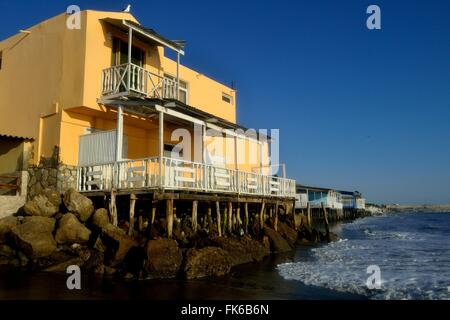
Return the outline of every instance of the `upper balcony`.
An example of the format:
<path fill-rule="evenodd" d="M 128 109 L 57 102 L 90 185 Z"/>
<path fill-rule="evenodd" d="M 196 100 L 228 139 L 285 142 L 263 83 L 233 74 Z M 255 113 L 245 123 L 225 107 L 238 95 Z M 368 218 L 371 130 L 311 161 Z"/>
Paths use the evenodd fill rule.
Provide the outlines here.
<path fill-rule="evenodd" d="M 137 96 L 146 98 L 167 99 L 180 99 L 180 80 L 179 76 L 180 62 L 180 56 L 184 54 L 184 41 L 174 41 L 166 39 L 151 29 L 146 28 L 132 21 L 128 20 L 114 19 L 108 18 L 103 20 L 113 29 L 128 37 L 128 42 L 121 41 L 122 45 L 118 52 L 113 51 L 114 55 L 120 54 L 113 61 L 116 65 L 102 70 L 101 94 L 103 99 L 112 99 L 127 96 Z M 136 57 L 135 48 L 132 43 L 137 40 L 152 47 L 162 47 L 174 50 L 177 56 L 176 67 L 176 75 L 170 78 L 150 71 L 141 66 L 143 61 L 143 56 Z M 145 53 L 138 49 L 143 54 Z"/>
<path fill-rule="evenodd" d="M 179 82 L 154 73 L 132 63 L 127 63 L 107 68 L 102 71 L 102 97 L 108 99 L 124 96 L 130 96 L 135 95 L 147 98 L 164 99 L 179 99 Z"/>

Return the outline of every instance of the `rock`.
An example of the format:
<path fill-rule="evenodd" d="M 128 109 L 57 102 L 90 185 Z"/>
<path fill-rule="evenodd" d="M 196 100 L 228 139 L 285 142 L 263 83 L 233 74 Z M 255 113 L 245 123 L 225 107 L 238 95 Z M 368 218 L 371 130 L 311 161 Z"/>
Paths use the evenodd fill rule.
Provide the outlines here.
<path fill-rule="evenodd" d="M 269 237 L 271 251 L 276 252 L 287 252 L 291 250 L 291 248 L 288 242 L 278 233 L 274 230 L 270 228 L 266 227 L 264 227 L 264 234 Z"/>
<path fill-rule="evenodd" d="M 45 196 L 51 204 L 52 203 L 56 208 L 60 209 L 59 208 L 62 203 L 62 200 L 61 195 L 59 192 L 54 189 L 48 188 L 47 188 L 42 191 L 41 190 L 41 194 Z"/>
<path fill-rule="evenodd" d="M 222 276 L 226 274 L 230 271 L 232 264 L 229 254 L 223 249 L 216 247 L 206 247 L 201 249 L 189 249 L 187 253 L 186 252 L 185 264 L 183 268 L 184 273 L 187 279 L 192 279 L 213 276 Z"/>
<path fill-rule="evenodd" d="M 109 219 L 109 215 L 107 210 L 103 208 L 99 208 L 101 209 L 96 210 L 93 216 L 93 224 L 101 228 L 105 227 L 110 222 Z"/>
<path fill-rule="evenodd" d="M 75 215 L 71 213 L 66 213 L 59 221 L 59 225 L 55 237 L 56 242 L 60 244 L 72 244 L 76 243 L 83 244 L 88 243 L 91 231 L 87 228 L 79 221 Z"/>
<path fill-rule="evenodd" d="M 45 217 L 39 216 L 26 216 L 25 218 L 24 216 L 22 223 L 24 224 L 28 224 L 33 225 L 33 229 L 39 231 L 41 231 L 51 233 L 55 230 L 56 219 L 52 218 Z"/>
<path fill-rule="evenodd" d="M 238 240 L 238 239 L 223 237 L 213 239 L 213 243 L 224 250 L 228 253 L 231 259 L 232 266 L 259 261 L 263 259 L 265 255 L 265 250 L 263 246 L 258 242 L 247 237 L 244 237 Z"/>
<path fill-rule="evenodd" d="M 85 261 L 83 265 L 83 269 L 89 272 L 97 273 L 99 274 L 103 274 L 105 266 L 104 265 L 104 257 L 103 253 L 97 250 L 91 248 L 89 258 Z"/>
<path fill-rule="evenodd" d="M 50 256 L 56 249 L 57 244 L 53 237 L 52 232 L 55 224 L 55 220 L 51 218 L 39 217 L 27 217 L 22 224 L 14 226 L 11 230 L 11 235 L 18 249 L 22 250 L 28 257 L 33 259 Z"/>
<path fill-rule="evenodd" d="M 91 216 L 94 210 L 92 201 L 88 198 L 79 193 L 75 189 L 71 188 L 64 193 L 64 203 L 68 211 L 72 212 L 78 217 L 81 222 L 86 222 Z"/>
<path fill-rule="evenodd" d="M 269 237 L 265 236 L 263 236 L 262 242 L 265 252 L 265 256 L 269 255 L 270 253 L 270 242 Z"/>
<path fill-rule="evenodd" d="M 338 241 L 339 240 L 339 236 L 336 234 L 332 232 L 330 232 L 329 235 L 329 240 L 332 242 Z"/>
<path fill-rule="evenodd" d="M 84 262 L 80 257 L 73 257 L 67 260 L 50 266 L 43 270 L 43 271 L 50 272 L 66 272 L 67 268 L 72 265 L 82 266 Z"/>
<path fill-rule="evenodd" d="M 138 245 L 136 241 L 126 235 L 125 231 L 111 224 L 107 224 L 102 230 L 101 239 L 102 243 L 106 246 L 107 250 L 105 253 L 105 264 L 110 263 L 113 267 L 121 263 L 125 257 L 127 253 L 130 248 Z"/>
<path fill-rule="evenodd" d="M 177 244 L 175 240 L 162 238 L 155 240 L 150 240 L 147 245 L 147 268 L 151 274 L 152 277 L 163 278 L 171 278 L 176 276 L 181 266 L 183 257 L 182 253 Z"/>
<path fill-rule="evenodd" d="M 0 256 L 5 257 L 13 257 L 15 254 L 14 250 L 9 246 L 8 245 L 4 245 L 0 244 Z"/>
<path fill-rule="evenodd" d="M 288 241 L 288 242 L 290 246 L 294 246 L 297 240 L 298 236 L 297 232 L 286 224 L 282 222 L 278 222 L 278 231 L 281 236 Z"/>
<path fill-rule="evenodd" d="M 24 210 L 28 215 L 35 216 L 51 217 L 55 215 L 59 210 L 59 207 L 56 206 L 51 202 L 49 200 L 45 195 L 41 194 L 40 194 L 36 196 L 32 199 L 33 200 L 27 202 L 24 206 Z"/>
<path fill-rule="evenodd" d="M 0 219 L 0 243 L 6 241 L 7 236 L 11 230 L 11 228 L 19 224 L 19 220 L 17 217 L 11 216 L 7 216 L 7 217 Z"/>

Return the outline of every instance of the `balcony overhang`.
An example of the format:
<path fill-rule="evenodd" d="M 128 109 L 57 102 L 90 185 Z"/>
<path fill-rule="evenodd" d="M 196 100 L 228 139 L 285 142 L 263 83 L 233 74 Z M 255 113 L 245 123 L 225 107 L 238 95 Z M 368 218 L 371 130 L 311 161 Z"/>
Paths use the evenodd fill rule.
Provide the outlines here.
<path fill-rule="evenodd" d="M 101 20 L 126 33 L 131 29 L 133 30 L 133 35 L 141 41 L 147 43 L 151 45 L 162 46 L 170 49 L 184 56 L 184 41 L 176 41 L 167 39 L 156 32 L 152 29 L 146 28 L 135 22 L 130 20 L 107 18 Z"/>
<path fill-rule="evenodd" d="M 185 104 L 175 99 L 151 99 L 135 97 L 129 97 L 122 99 L 97 99 L 98 103 L 106 106 L 113 107 L 123 106 L 127 112 L 134 113 L 138 115 L 145 116 L 158 112 L 158 109 L 162 107 L 170 113 L 175 114 L 180 118 L 184 118 L 188 121 L 206 126 L 212 129 L 219 131 L 235 130 L 241 130 L 244 132 L 248 132 L 249 128 L 233 123 L 204 111 Z M 255 135 L 252 140 L 272 142 L 271 136 L 262 133 L 255 130 Z"/>

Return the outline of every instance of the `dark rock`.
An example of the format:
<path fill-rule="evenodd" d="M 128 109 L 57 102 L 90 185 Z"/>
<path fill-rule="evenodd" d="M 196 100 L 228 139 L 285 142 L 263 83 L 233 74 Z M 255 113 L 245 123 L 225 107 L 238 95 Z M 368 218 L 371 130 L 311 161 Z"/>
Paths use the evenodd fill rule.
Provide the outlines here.
<path fill-rule="evenodd" d="M 138 279 L 140 278 L 141 272 L 146 271 L 147 254 L 145 249 L 140 246 L 136 246 L 130 248 L 126 255 L 122 264 L 122 269 L 121 267 L 120 273 L 125 276 L 128 274 L 131 274 L 133 278 Z"/>
<path fill-rule="evenodd" d="M 231 270 L 232 262 L 228 253 L 223 249 L 216 247 L 207 247 L 200 249 L 189 249 L 186 254 L 185 263 L 183 269 L 185 275 L 187 279 L 192 279 L 213 276 L 222 276 L 226 274 Z"/>
<path fill-rule="evenodd" d="M 6 241 L 7 236 L 10 232 L 12 227 L 13 227 L 19 224 L 19 222 L 20 222 L 18 218 L 13 216 L 8 216 L 1 219 L 0 220 L 0 243 Z"/>
<path fill-rule="evenodd" d="M 106 246 L 107 250 L 105 253 L 105 263 L 109 263 L 113 267 L 121 263 L 125 257 L 129 249 L 133 247 L 138 245 L 136 241 L 126 235 L 125 231 L 111 224 L 107 224 L 102 230 L 101 239 L 102 243 Z"/>
<path fill-rule="evenodd" d="M 41 190 L 41 194 L 45 196 L 51 204 L 52 203 L 56 208 L 60 209 L 59 208 L 62 203 L 62 199 L 61 195 L 57 190 L 49 188 L 47 188 L 42 191 Z"/>
<path fill-rule="evenodd" d="M 59 225 L 56 233 L 55 240 L 60 244 L 71 244 L 76 243 L 83 244 L 88 242 L 90 237 L 91 231 L 87 228 L 79 221 L 75 215 L 71 213 L 66 213 L 59 221 Z"/>
<path fill-rule="evenodd" d="M 265 255 L 265 248 L 258 242 L 247 237 L 244 237 L 238 240 L 233 238 L 223 237 L 215 238 L 212 242 L 219 247 L 228 252 L 231 259 L 232 266 L 253 262 L 261 261 Z"/>
<path fill-rule="evenodd" d="M 269 237 L 270 243 L 271 251 L 276 252 L 287 252 L 291 250 L 291 248 L 289 244 L 281 235 L 271 228 L 265 227 L 264 230 L 264 234 Z"/>
<path fill-rule="evenodd" d="M 50 266 L 43 270 L 43 271 L 50 272 L 66 272 L 67 268 L 72 265 L 82 266 L 84 262 L 80 257 L 71 257 L 71 258 L 65 261 L 54 264 Z"/>
<path fill-rule="evenodd" d="M 150 240 L 147 245 L 147 268 L 150 273 L 152 277 L 163 278 L 168 278 L 175 277 L 179 270 L 182 263 L 183 256 L 181 251 L 178 246 L 175 240 L 161 238 L 156 240 Z"/>
<path fill-rule="evenodd" d="M 278 222 L 278 231 L 281 236 L 287 240 L 290 246 L 294 246 L 297 240 L 298 235 L 297 232 L 286 224 L 282 222 Z"/>
<path fill-rule="evenodd" d="M 51 202 L 49 200 L 45 195 L 41 194 L 40 194 L 36 196 L 32 199 L 33 200 L 27 202 L 24 206 L 24 210 L 28 215 L 35 216 L 51 217 L 55 215 L 59 210 L 59 207 L 56 206 Z"/>
<path fill-rule="evenodd" d="M 77 192 L 75 189 L 71 188 L 71 189 L 67 190 L 64 196 L 64 203 L 68 211 L 72 212 L 78 217 L 80 221 L 84 222 L 88 220 L 91 216 L 94 210 L 93 204 L 91 200 L 83 195 Z"/>
<path fill-rule="evenodd" d="M 268 236 L 263 236 L 262 241 L 262 246 L 263 244 L 265 256 L 268 256 L 270 253 L 270 241 Z"/>
<path fill-rule="evenodd" d="M 91 248 L 89 258 L 84 262 L 83 267 L 84 270 L 95 273 L 102 274 L 105 272 L 104 267 L 105 269 L 104 262 L 104 254 L 98 250 L 92 249 Z"/>
<path fill-rule="evenodd" d="M 108 211 L 106 209 L 102 208 L 99 208 L 101 209 L 96 210 L 93 216 L 93 224 L 101 228 L 105 227 L 106 225 L 110 223 Z"/>
<path fill-rule="evenodd" d="M 53 237 L 52 233 L 55 224 L 55 220 L 51 218 L 40 217 L 36 216 L 37 217 L 26 217 L 23 223 L 12 228 L 10 233 L 18 249 L 22 250 L 28 257 L 34 259 L 49 256 L 56 250 L 56 242 Z"/>

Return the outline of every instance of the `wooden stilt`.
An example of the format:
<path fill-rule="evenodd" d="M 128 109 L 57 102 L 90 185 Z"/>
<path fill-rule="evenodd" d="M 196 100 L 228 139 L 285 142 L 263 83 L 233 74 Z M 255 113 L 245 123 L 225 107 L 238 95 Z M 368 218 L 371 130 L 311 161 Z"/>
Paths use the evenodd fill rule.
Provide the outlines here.
<path fill-rule="evenodd" d="M 228 209 L 226 206 L 224 209 L 223 219 L 223 223 L 222 230 L 223 235 L 225 235 L 227 231 L 228 217 Z"/>
<path fill-rule="evenodd" d="M 311 209 L 309 201 L 307 203 L 307 216 L 308 226 L 310 229 L 312 224 L 311 217 Z"/>
<path fill-rule="evenodd" d="M 208 206 L 207 215 L 208 215 L 207 219 L 208 217 L 208 228 L 210 233 L 214 232 L 213 231 L 213 227 L 212 214 L 212 210 L 210 206 Z"/>
<path fill-rule="evenodd" d="M 198 201 L 196 200 L 194 200 L 192 204 L 192 226 L 194 233 L 197 231 L 197 215 Z"/>
<path fill-rule="evenodd" d="M 129 221 L 129 226 L 128 235 L 130 236 L 133 234 L 134 226 L 135 206 L 136 200 L 136 196 L 133 194 L 131 194 L 130 197 L 130 202 Z"/>
<path fill-rule="evenodd" d="M 325 208 L 323 202 L 322 205 L 322 209 L 325 226 L 326 232 L 326 236 L 328 243 L 330 240 L 329 225 L 327 209 Z"/>
<path fill-rule="evenodd" d="M 172 199 L 167 199 L 166 202 L 166 212 L 167 230 L 168 238 L 171 238 L 172 236 L 173 229 L 174 213 L 174 200 Z"/>
<path fill-rule="evenodd" d="M 235 228 L 236 231 L 240 232 L 242 225 L 242 221 L 240 211 L 241 207 L 240 209 L 240 205 L 238 202 L 237 206 L 236 211 L 237 224 Z"/>
<path fill-rule="evenodd" d="M 221 218 L 220 205 L 218 201 L 216 201 L 216 216 L 218 232 L 218 236 L 220 237 L 222 236 L 221 227 Z"/>
<path fill-rule="evenodd" d="M 233 214 L 232 202 L 228 202 L 228 230 L 229 234 L 232 234 L 233 230 Z"/>
<path fill-rule="evenodd" d="M 248 234 L 249 219 L 248 204 L 247 202 L 244 203 L 245 217 L 244 230 L 245 234 Z"/>
<path fill-rule="evenodd" d="M 153 225 L 155 221 L 156 213 L 157 206 L 155 205 L 153 205 L 152 209 L 151 224 Z"/>
<path fill-rule="evenodd" d="M 278 231 L 278 216 L 279 206 L 278 201 L 275 206 L 274 213 L 274 230 L 277 231 Z"/>
<path fill-rule="evenodd" d="M 138 229 L 140 233 L 144 230 L 143 215 L 143 214 L 142 210 L 139 210 L 138 221 Z"/>
<path fill-rule="evenodd" d="M 265 210 L 265 203 L 263 199 L 261 206 L 260 213 L 260 226 L 262 230 L 264 228 L 265 216 L 264 218 Z"/>
<path fill-rule="evenodd" d="M 111 223 L 115 226 L 119 225 L 118 224 L 118 219 L 116 203 L 116 193 L 114 189 L 112 189 L 111 192 L 110 204 L 109 208 L 111 219 Z"/>

